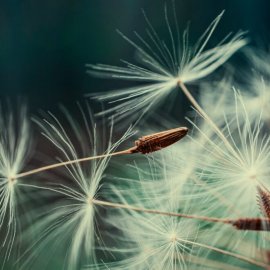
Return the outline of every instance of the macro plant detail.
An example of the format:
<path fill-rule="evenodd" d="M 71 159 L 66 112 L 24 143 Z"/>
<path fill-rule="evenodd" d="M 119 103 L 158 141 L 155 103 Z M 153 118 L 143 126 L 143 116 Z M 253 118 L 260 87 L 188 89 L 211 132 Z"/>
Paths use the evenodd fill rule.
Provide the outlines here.
<path fill-rule="evenodd" d="M 2 103 L 1 111 L 0 125 L 6 129 L 2 129 L 0 137 L 0 172 L 1 176 L 0 193 L 1 198 L 0 213 L 0 223 L 1 229 L 5 231 L 5 235 L 2 241 L 2 250 L 1 254 L 3 265 L 10 255 L 12 248 L 17 236 L 17 232 L 20 228 L 18 214 L 20 201 L 24 201 L 27 190 L 23 187 L 24 181 L 19 181 L 13 177 L 22 170 L 25 165 L 30 146 L 28 140 L 30 133 L 29 122 L 26 115 L 27 115 L 26 108 L 22 107 L 15 112 L 11 110 L 11 104 L 3 105 Z M 4 114 L 7 110 L 8 114 Z"/>
<path fill-rule="evenodd" d="M 223 12 L 214 20 L 198 40 L 195 46 L 189 46 L 188 33 L 189 29 L 186 29 L 181 40 L 176 16 L 173 12 L 173 23 L 177 34 L 173 34 L 166 7 L 165 8 L 165 20 L 168 30 L 170 38 L 168 42 L 161 40 L 145 14 L 145 19 L 149 29 L 146 30 L 149 41 L 142 38 L 139 34 L 135 32 L 135 36 L 142 45 L 137 44 L 124 35 L 120 33 L 137 51 L 138 55 L 138 65 L 124 61 L 127 67 L 118 67 L 100 64 L 96 65 L 88 65 L 91 69 L 89 72 L 102 77 L 107 77 L 131 80 L 138 80 L 148 83 L 144 86 L 132 87 L 111 92 L 101 95 L 97 95 L 96 99 L 103 101 L 109 101 L 120 104 L 100 113 L 117 116 L 119 120 L 127 116 L 132 116 L 136 112 L 141 110 L 140 114 L 144 115 L 151 107 L 156 105 L 178 85 L 188 98 L 191 98 L 185 85 L 192 82 L 196 82 L 212 73 L 227 60 L 239 49 L 245 45 L 247 41 L 243 37 L 244 33 L 240 32 L 231 38 L 227 37 L 216 46 L 210 49 L 205 49 L 223 14 Z"/>
<path fill-rule="evenodd" d="M 11 103 L 3 104 L 0 117 L 0 226 L 1 243 L 0 252 L 2 269 L 127 269 L 142 270 L 229 269 L 234 270 L 270 268 L 270 168 L 269 105 L 269 52 L 248 48 L 248 34 L 241 31 L 226 36 L 216 45 L 212 46 L 212 37 L 217 30 L 224 12 L 220 13 L 210 24 L 194 45 L 189 42 L 189 26 L 181 35 L 173 0 L 171 12 L 165 4 L 164 14 L 167 39 L 160 36 L 144 11 L 146 37 L 136 32 L 134 40 L 118 31 L 121 37 L 135 50 L 137 62 L 125 61 L 123 67 L 100 64 L 88 64 L 89 73 L 98 77 L 136 82 L 133 86 L 88 96 L 84 103 L 77 102 L 78 120 L 62 105 L 59 114 L 49 112 L 30 118 L 25 106 L 11 110 Z M 180 123 L 182 116 L 176 122 L 166 115 L 166 122 L 158 112 L 158 106 L 162 107 L 171 93 L 179 89 L 191 106 L 191 112 L 187 112 L 185 124 Z M 246 85 L 222 66 L 236 53 L 242 54 L 256 70 L 248 73 Z M 92 99 L 105 102 L 106 107 L 95 116 L 91 107 Z M 35 135 L 44 151 L 37 162 L 38 150 L 34 155 L 34 144 L 29 143 Z M 155 112 L 158 124 L 154 125 L 147 115 Z M 42 137 L 31 131 L 37 128 Z M 172 103 L 181 104 L 181 100 L 174 99 Z"/>

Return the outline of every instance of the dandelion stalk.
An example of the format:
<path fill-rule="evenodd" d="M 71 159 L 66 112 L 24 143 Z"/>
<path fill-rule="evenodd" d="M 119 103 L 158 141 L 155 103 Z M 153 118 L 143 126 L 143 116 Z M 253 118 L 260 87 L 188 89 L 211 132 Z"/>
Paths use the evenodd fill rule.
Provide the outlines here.
<path fill-rule="evenodd" d="M 50 170 L 55 169 L 60 167 L 74 164 L 93 160 L 113 156 L 118 156 L 126 154 L 132 154 L 132 153 L 129 148 L 126 150 L 120 151 L 112 153 L 95 156 L 88 157 L 62 162 L 57 163 L 34 169 L 32 170 L 21 173 L 14 176 L 13 180 L 35 174 Z"/>
<path fill-rule="evenodd" d="M 165 216 L 178 217 L 184 218 L 193 219 L 209 222 L 218 223 L 229 224 L 233 226 L 239 230 L 247 230 L 266 231 L 270 230 L 269 226 L 270 222 L 270 219 L 266 218 L 240 218 L 236 219 L 220 218 L 211 217 L 194 215 L 179 213 L 162 211 L 154 209 L 151 209 L 133 206 L 127 204 L 115 203 L 107 201 L 93 199 L 89 202 L 97 205 L 119 209 L 124 209 L 139 212 L 161 215 Z"/>
<path fill-rule="evenodd" d="M 270 218 L 270 195 L 268 190 L 264 187 L 264 189 L 260 188 L 262 187 L 257 187 L 258 192 L 259 196 L 259 200 L 258 202 L 262 212 L 264 216 Z"/>
<path fill-rule="evenodd" d="M 126 204 L 116 203 L 105 201 L 94 199 L 93 198 L 92 203 L 96 205 L 105 206 L 113 208 L 125 209 L 138 212 L 141 212 L 154 214 L 168 216 L 180 217 L 187 218 L 196 219 L 209 222 L 218 222 L 226 224 L 230 224 L 232 220 L 227 219 L 217 218 L 212 217 L 200 216 L 185 214 L 170 212 L 162 211 L 153 209 L 149 209 L 140 207 L 133 206 Z"/>
<path fill-rule="evenodd" d="M 226 224 L 232 224 L 236 223 L 237 220 L 217 218 L 203 216 L 199 216 L 186 214 L 176 213 L 156 210 L 132 206 L 127 204 L 113 203 L 111 202 L 94 199 L 93 199 L 89 202 L 97 205 L 120 209 L 125 209 L 133 211 L 168 216 L 180 217 L 185 218 L 196 219 L 209 222 L 218 222 Z M 199 247 L 204 248 L 220 253 L 224 255 L 227 255 L 235 258 L 264 268 L 267 267 L 267 264 L 255 260 L 244 256 L 239 254 L 237 254 L 211 246 L 205 244 L 199 243 L 192 241 L 180 239 L 179 238 L 179 241 L 198 246 Z M 176 237 L 174 241 L 178 240 Z M 241 219 L 244 220 L 246 219 Z"/>
<path fill-rule="evenodd" d="M 188 130 L 186 127 L 181 127 L 179 128 L 171 129 L 166 131 L 160 132 L 145 136 L 143 136 L 136 141 L 135 142 L 135 146 L 128 149 L 116 152 L 95 156 L 88 157 L 60 162 L 55 164 L 49 165 L 28 171 L 21 173 L 16 175 L 10 179 L 11 181 L 20 178 L 39 173 L 61 167 L 74 164 L 108 157 L 115 156 L 138 153 L 145 154 L 151 153 L 162 149 L 171 145 L 175 143 L 181 139 L 187 134 Z"/>

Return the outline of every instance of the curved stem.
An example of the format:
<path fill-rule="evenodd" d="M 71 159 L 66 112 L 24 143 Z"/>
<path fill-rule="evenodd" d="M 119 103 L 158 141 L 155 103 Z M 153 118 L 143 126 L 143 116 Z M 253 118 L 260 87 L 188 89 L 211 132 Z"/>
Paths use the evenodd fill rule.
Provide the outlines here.
<path fill-rule="evenodd" d="M 187 134 L 188 130 L 186 127 L 179 127 L 181 128 L 176 128 L 169 130 L 156 133 L 139 138 L 139 140 L 135 141 L 135 146 L 125 150 L 96 156 L 83 158 L 61 162 L 55 164 L 49 165 L 18 174 L 13 177 L 10 177 L 11 182 L 16 179 L 31 175 L 49 170 L 64 166 L 87 161 L 113 156 L 116 156 L 126 154 L 132 154 L 137 153 L 146 154 L 154 152 L 166 147 L 180 140 Z"/>
<path fill-rule="evenodd" d="M 131 154 L 133 153 L 132 150 L 134 148 L 132 148 L 125 150 L 101 155 L 88 157 L 62 162 L 57 163 L 49 165 L 35 169 L 29 171 L 23 172 L 14 176 L 13 179 L 16 179 L 31 175 L 54 169 L 60 167 L 73 164 L 76 163 L 84 162 L 97 159 L 113 156 L 115 156 L 127 154 Z"/>
<path fill-rule="evenodd" d="M 159 210 L 140 207 L 138 207 L 126 204 L 109 202 L 110 201 L 106 201 L 95 199 L 91 199 L 90 202 L 96 205 L 104 206 L 119 209 L 124 209 L 134 211 L 154 214 L 166 216 L 182 217 L 183 218 L 195 219 L 208 222 L 228 224 L 234 226 L 236 229 L 241 230 L 252 230 L 263 231 L 264 227 L 263 223 L 268 224 L 270 223 L 270 219 L 268 218 L 240 218 L 234 219 L 224 218 L 220 218 L 204 216 L 186 214 L 180 213 L 161 211 Z M 258 228 L 254 227 L 254 221 L 256 226 L 257 223 L 261 224 L 262 228 Z"/>
<path fill-rule="evenodd" d="M 171 216 L 187 218 L 194 219 L 211 222 L 215 222 L 227 224 L 231 224 L 232 220 L 228 219 L 210 217 L 193 215 L 185 214 L 170 212 L 163 211 L 138 207 L 129 205 L 127 204 L 113 203 L 111 202 L 94 199 L 92 199 L 92 203 L 96 205 L 105 206 L 113 208 L 124 209 L 140 212 L 155 214 L 166 216 Z"/>

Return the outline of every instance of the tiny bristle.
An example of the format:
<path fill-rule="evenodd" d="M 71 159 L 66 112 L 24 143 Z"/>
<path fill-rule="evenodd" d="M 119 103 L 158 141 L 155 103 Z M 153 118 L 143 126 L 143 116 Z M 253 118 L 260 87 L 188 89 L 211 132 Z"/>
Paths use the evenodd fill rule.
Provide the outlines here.
<path fill-rule="evenodd" d="M 245 230 L 262 231 L 270 231 L 270 219 L 251 218 L 241 218 L 231 222 L 231 223 L 236 229 L 241 230 Z"/>
<path fill-rule="evenodd" d="M 137 153 L 146 154 L 154 152 L 160 150 L 169 146 L 175 143 L 184 137 L 185 137 L 188 131 L 188 128 L 184 127 L 180 127 L 180 128 L 171 129 L 166 131 L 155 133 L 150 135 L 144 136 L 135 141 L 135 147 L 132 148 L 132 153 Z"/>

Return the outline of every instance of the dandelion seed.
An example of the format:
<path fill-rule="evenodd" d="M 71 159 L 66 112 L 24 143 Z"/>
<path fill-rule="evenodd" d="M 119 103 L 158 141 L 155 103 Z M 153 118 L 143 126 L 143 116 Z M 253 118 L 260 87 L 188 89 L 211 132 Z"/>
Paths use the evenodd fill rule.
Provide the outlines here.
<path fill-rule="evenodd" d="M 163 216 L 142 212 L 136 212 L 129 209 L 117 209 L 111 213 L 107 222 L 123 232 L 119 235 L 111 235 L 112 238 L 117 241 L 114 248 L 105 247 L 105 250 L 112 252 L 117 255 L 122 255 L 125 259 L 103 265 L 86 267 L 92 269 L 107 269 L 134 269 L 138 270 L 149 269 L 188 269 L 189 262 L 189 255 L 191 255 L 193 247 L 193 243 L 192 239 L 195 239 L 197 234 L 196 222 L 189 220 L 180 220 L 176 217 Z M 127 201 L 131 201 L 136 205 L 140 207 L 154 207 L 159 210 L 177 212 L 179 208 L 179 196 L 169 196 L 174 193 L 170 190 L 170 179 L 146 181 L 143 177 L 139 182 L 129 181 L 123 181 L 127 187 L 124 192 L 123 187 L 119 188 L 119 182 L 116 187 L 112 189 L 122 204 L 127 204 Z M 140 177 L 147 176 L 147 170 L 140 172 Z M 155 178 L 157 176 L 151 175 Z M 153 162 L 152 166 L 155 166 Z"/>
<path fill-rule="evenodd" d="M 12 111 L 9 104 L 6 106 L 1 106 L 0 111 L 0 125 L 1 129 L 0 134 L 0 225 L 1 231 L 4 236 L 1 241 L 1 246 L 4 250 L 1 261 L 3 266 L 5 265 L 5 261 L 9 258 L 15 241 L 20 222 L 18 215 L 18 205 L 20 201 L 25 195 L 25 191 L 23 191 L 21 183 L 14 178 L 15 175 L 21 171 L 25 164 L 29 153 L 31 139 L 26 109 L 25 107 L 18 109 L 17 113 Z M 18 120 L 14 118 L 18 116 Z"/>
<path fill-rule="evenodd" d="M 138 153 L 145 154 L 151 153 L 160 150 L 173 144 L 183 138 L 187 134 L 188 130 L 185 126 L 181 128 L 178 128 L 156 133 L 154 134 L 144 136 L 135 141 L 135 146 L 124 150 L 115 152 L 107 153 L 99 155 L 73 159 L 66 161 L 59 162 L 54 164 L 48 165 L 20 173 L 10 177 L 10 181 L 14 181 L 20 178 L 55 169 L 61 167 L 94 160 L 115 156 Z"/>
<path fill-rule="evenodd" d="M 59 203 L 44 217 L 37 222 L 36 227 L 40 232 L 40 239 L 27 251 L 28 259 L 24 262 L 23 266 L 27 268 L 29 264 L 46 252 L 48 257 L 53 258 L 52 254 L 60 250 L 64 252 L 62 265 L 65 265 L 65 269 L 77 269 L 83 263 L 95 262 L 96 258 L 94 248 L 99 234 L 98 229 L 95 223 L 98 214 L 92 201 L 100 196 L 101 183 L 104 176 L 104 172 L 110 159 L 110 154 L 126 139 L 130 137 L 133 133 L 130 128 L 115 144 L 111 144 L 112 129 L 111 127 L 109 139 L 107 138 L 107 148 L 104 158 L 97 160 L 92 160 L 90 164 L 80 163 L 79 162 L 66 165 L 65 168 L 70 178 L 68 183 L 61 182 L 55 187 L 42 188 L 60 195 Z M 103 133 L 97 133 L 97 128 L 93 122 L 90 108 L 87 102 L 85 108 L 78 104 L 81 114 L 82 124 L 78 124 L 70 115 L 66 109 L 62 108 L 64 112 L 67 122 L 71 127 L 68 134 L 64 126 L 53 114 L 49 113 L 49 119 L 46 119 L 39 124 L 43 127 L 45 137 L 55 145 L 62 157 L 59 161 L 68 160 L 77 160 L 79 156 L 83 154 L 89 156 L 96 155 L 98 149 L 104 147 L 103 143 L 104 141 Z M 34 254 L 30 251 L 34 249 Z M 48 245 L 51 245 L 48 251 Z"/>
<path fill-rule="evenodd" d="M 147 82 L 147 84 L 111 92 L 96 96 L 95 98 L 101 101 L 108 101 L 117 105 L 100 113 L 101 115 L 106 114 L 117 116 L 117 121 L 125 117 L 134 118 L 138 116 L 135 112 L 140 112 L 140 118 L 149 111 L 150 107 L 158 105 L 180 82 L 187 84 L 196 82 L 212 73 L 232 56 L 235 52 L 246 44 L 246 40 L 242 38 L 244 33 L 240 32 L 225 43 L 227 37 L 215 47 L 208 49 L 205 49 L 222 16 L 223 12 L 214 20 L 199 39 L 195 46 L 189 48 L 188 33 L 188 29 L 184 32 L 181 44 L 178 26 L 174 8 L 172 17 L 173 23 L 172 26 L 165 6 L 165 20 L 169 35 L 170 44 L 162 41 L 146 16 L 145 17 L 148 27 L 147 31 L 148 41 L 135 32 L 135 36 L 139 39 L 137 43 L 120 33 L 125 40 L 138 51 L 139 57 L 139 64 L 134 64 L 124 61 L 127 67 L 119 67 L 107 65 L 88 65 L 91 69 L 90 73 L 98 74 L 99 76 Z M 172 34 L 175 27 L 176 35 Z"/>
<path fill-rule="evenodd" d="M 198 164 L 201 169 L 201 175 L 210 186 L 214 189 L 222 192 L 225 197 L 229 196 L 231 201 L 235 207 L 240 210 L 243 216 L 255 216 L 259 213 L 257 203 L 257 188 L 265 186 L 268 189 L 268 178 L 270 173 L 268 164 L 270 156 L 270 150 L 269 137 L 264 135 L 262 131 L 262 124 L 259 118 L 256 123 L 251 123 L 240 93 L 234 91 L 235 99 L 235 119 L 228 120 L 225 114 L 224 122 L 225 126 L 222 130 L 224 136 L 231 148 L 226 146 L 223 140 L 215 134 L 210 134 L 210 136 L 199 129 L 198 130 L 205 139 L 204 145 L 194 139 L 193 141 L 197 144 L 205 151 L 203 160 L 201 157 L 201 165 L 198 157 Z M 245 117 L 245 123 L 239 122 L 239 110 Z M 225 215 L 230 214 L 226 212 Z"/>
<path fill-rule="evenodd" d="M 222 134 L 215 132 L 205 132 L 194 124 L 195 127 L 204 139 L 201 141 L 194 138 L 193 142 L 198 145 L 201 150 L 198 154 L 197 163 L 197 172 L 202 180 L 207 184 L 208 188 L 213 191 L 206 196 L 204 203 L 200 203 L 201 211 L 204 211 L 204 215 L 211 216 L 231 218 L 248 217 L 261 218 L 262 214 L 258 205 L 258 188 L 269 189 L 269 165 L 270 151 L 269 136 L 263 132 L 263 124 L 260 118 L 255 121 L 251 121 L 241 94 L 234 89 L 234 111 L 230 113 L 228 118 L 224 111 L 224 123 L 219 122 L 219 130 Z M 255 234 L 247 231 L 249 226 L 251 229 L 253 225 L 255 229 L 257 225 L 253 223 L 246 223 L 246 230 L 235 232 L 224 229 L 218 224 L 213 227 L 213 231 L 216 231 L 216 238 L 213 238 L 213 245 L 221 243 L 224 233 L 229 241 L 225 242 L 227 247 L 237 252 L 241 251 L 241 246 L 246 240 L 254 244 L 244 250 L 249 257 L 254 257 L 263 250 L 269 248 L 269 241 L 267 237 L 267 232 L 262 232 Z M 212 196 L 212 193 L 220 194 L 223 198 L 227 198 L 230 204 L 224 204 L 217 200 L 217 198 Z M 212 124 L 205 117 L 205 123 Z M 240 120 L 240 115 L 245 121 Z M 234 118 L 230 117 L 234 114 Z"/>
<path fill-rule="evenodd" d="M 246 82 L 244 86 L 240 84 L 240 86 L 238 81 L 234 82 L 236 88 L 242 88 L 241 95 L 251 122 L 256 121 L 259 117 L 269 128 L 270 118 L 270 71 L 269 58 L 270 60 L 269 52 L 261 50 L 248 48 L 244 50 L 246 56 L 252 68 L 252 72 L 244 72 L 241 70 L 237 72 L 236 78 L 245 78 Z M 206 110 L 210 111 L 214 100 L 220 97 L 220 90 L 225 87 L 224 91 L 222 91 L 223 99 L 223 103 L 220 105 L 225 113 L 233 118 L 232 112 L 235 112 L 234 107 L 234 102 L 232 102 L 232 96 L 231 91 L 228 91 L 231 87 L 222 86 L 222 84 L 216 85 L 211 83 L 205 85 L 201 91 L 202 95 L 201 103 Z M 239 116 L 239 121 L 245 121 L 245 117 L 240 112 Z M 219 91 L 216 91 L 217 87 L 220 89 Z M 230 78 L 228 82 L 232 81 Z M 218 115 L 218 112 L 214 113 Z"/>
<path fill-rule="evenodd" d="M 156 133 L 149 135 L 141 137 L 139 140 L 135 141 L 135 145 L 134 150 L 130 150 L 135 153 L 139 152 L 143 154 L 146 154 L 154 152 L 160 150 L 173 144 L 183 138 L 187 134 L 188 130 L 186 127 L 177 128 L 161 132 Z"/>
<path fill-rule="evenodd" d="M 248 113 L 250 116 L 251 121 L 256 121 L 256 119 L 260 117 L 266 124 L 269 124 L 270 117 L 269 119 L 270 109 L 269 105 L 270 97 L 270 80 L 268 83 L 261 75 L 255 74 L 253 74 L 248 77 L 252 77 L 250 79 L 250 84 L 247 88 L 248 91 L 243 92 L 243 100 L 245 104 L 248 109 Z"/>
<path fill-rule="evenodd" d="M 102 250 L 113 253 L 118 259 L 120 255 L 124 258 L 111 263 L 106 263 L 86 266 L 87 269 L 134 269 L 138 270 L 151 269 L 166 269 L 170 270 L 183 269 L 201 269 L 204 265 L 204 261 L 201 257 L 200 263 L 193 264 L 193 259 L 200 258 L 201 250 L 206 250 L 209 257 L 210 253 L 214 252 L 234 258 L 260 266 L 266 265 L 241 255 L 233 253 L 208 244 L 198 241 L 200 235 L 198 222 L 194 220 L 187 220 L 170 216 L 156 215 L 141 211 L 133 211 L 133 208 L 120 208 L 113 211 L 108 218 L 108 223 L 121 230 L 120 236 L 114 233 L 110 236 L 114 241 L 114 247 L 106 247 Z M 179 187 L 170 185 L 171 179 L 166 177 L 162 179 L 166 175 L 166 164 L 160 180 L 148 182 L 146 179 L 142 178 L 137 185 L 132 181 L 125 181 L 127 187 L 126 192 L 117 184 L 117 188 L 111 188 L 117 196 L 122 205 L 127 205 L 127 201 L 131 201 L 140 207 L 146 208 L 155 206 L 157 209 L 165 211 L 178 212 L 180 208 L 185 210 L 189 209 L 192 196 L 181 200 L 181 191 L 176 197 L 175 190 Z M 140 177 L 147 176 L 147 171 L 140 171 Z M 152 166 L 151 171 L 156 172 Z"/>
<path fill-rule="evenodd" d="M 259 196 L 259 204 L 262 212 L 266 217 L 270 218 L 270 194 L 268 190 L 262 189 L 259 185 L 257 188 Z"/>
<path fill-rule="evenodd" d="M 236 227 L 239 230 L 246 230 L 263 231 L 270 231 L 270 219 L 266 220 L 258 218 L 242 218 L 232 222 L 232 225 Z"/>
<path fill-rule="evenodd" d="M 243 91 L 241 91 L 242 100 L 245 105 L 247 112 L 249 116 L 249 120 L 251 123 L 256 122 L 259 117 L 263 123 L 269 126 L 269 121 L 270 109 L 269 105 L 270 99 L 270 80 L 269 82 L 261 75 L 257 72 L 253 72 L 252 74 L 244 74 L 248 79 L 248 83 L 244 87 Z M 232 113 L 235 113 L 232 91 L 229 89 L 233 87 L 228 87 L 222 92 L 223 96 L 223 101 L 220 105 L 224 113 L 228 116 L 234 117 Z M 207 97 L 204 98 L 205 108 L 210 107 L 206 110 L 210 111 L 211 109 L 210 103 L 216 98 L 220 98 L 219 91 L 217 92 L 215 87 L 208 86 L 208 92 L 212 94 L 212 98 L 207 101 Z M 236 113 L 238 113 L 238 118 L 240 122 L 245 122 L 245 115 L 240 111 Z M 224 117 L 219 115 L 222 119 Z M 216 111 L 216 116 L 218 113 Z"/>

